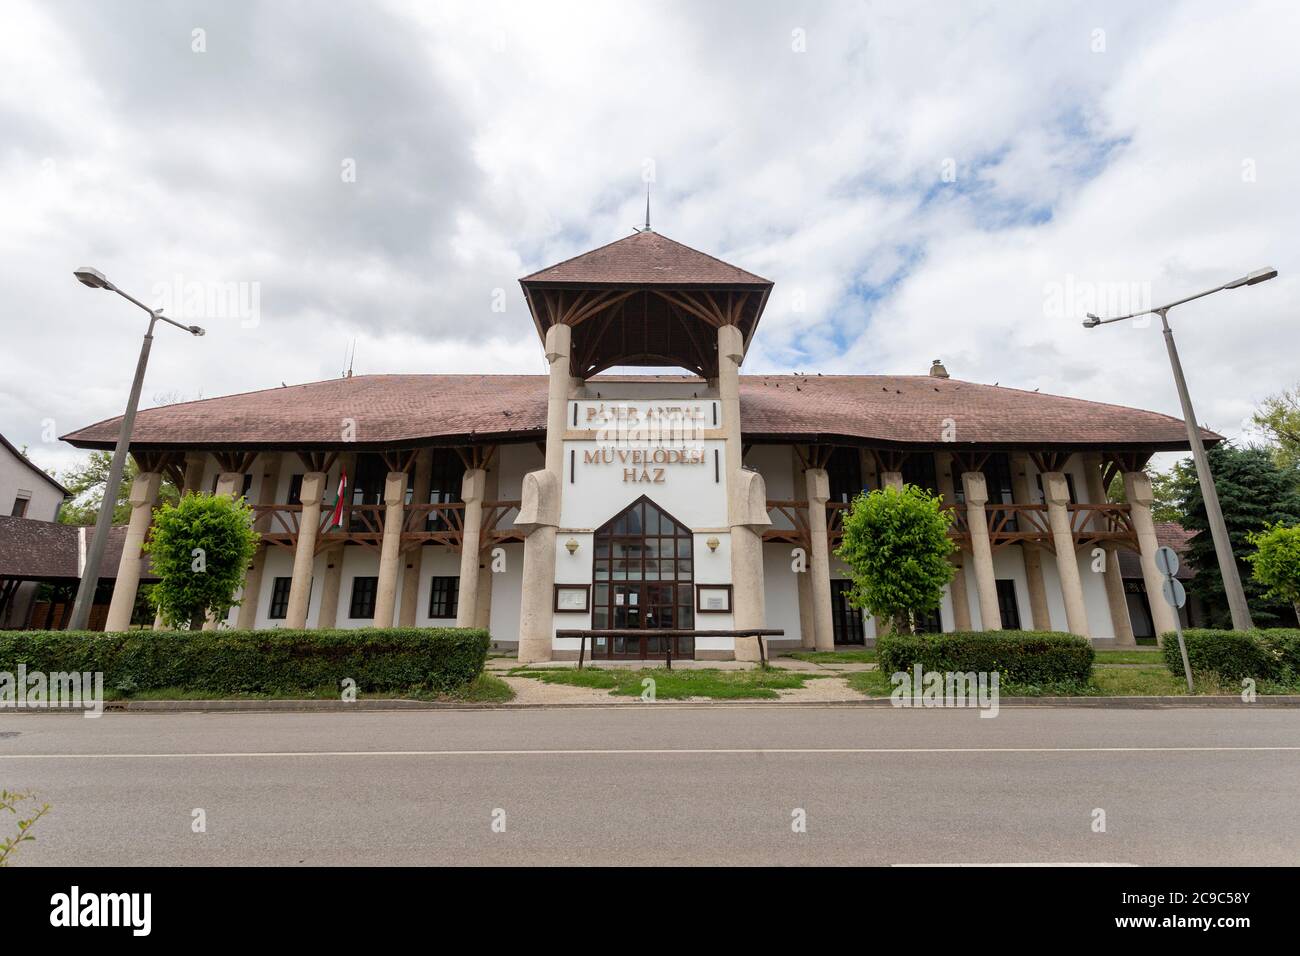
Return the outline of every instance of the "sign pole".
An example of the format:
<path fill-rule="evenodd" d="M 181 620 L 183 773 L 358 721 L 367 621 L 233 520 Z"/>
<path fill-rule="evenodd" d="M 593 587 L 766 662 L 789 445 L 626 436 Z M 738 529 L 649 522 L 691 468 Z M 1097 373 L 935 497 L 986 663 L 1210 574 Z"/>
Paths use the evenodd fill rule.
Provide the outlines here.
<path fill-rule="evenodd" d="M 1176 577 L 1180 562 L 1177 553 L 1171 548 L 1163 546 L 1156 551 L 1155 562 L 1158 570 L 1164 574 L 1165 580 L 1162 590 L 1162 597 L 1174 609 L 1175 627 L 1189 695 L 1194 693 L 1192 673 L 1181 623 L 1180 609 L 1186 601 L 1186 591 Z"/>

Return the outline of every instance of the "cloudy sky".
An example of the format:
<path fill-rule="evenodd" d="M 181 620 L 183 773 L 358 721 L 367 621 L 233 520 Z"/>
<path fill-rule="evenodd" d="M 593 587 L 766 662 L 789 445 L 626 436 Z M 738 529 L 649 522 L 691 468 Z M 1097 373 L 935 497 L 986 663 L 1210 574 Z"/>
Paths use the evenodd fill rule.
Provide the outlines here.
<path fill-rule="evenodd" d="M 516 280 L 534 269 L 627 234 L 643 215 L 645 180 L 652 179 L 655 230 L 775 280 L 776 288 L 745 370 L 920 374 L 939 356 L 955 377 L 1178 412 L 1159 329 L 1121 324 L 1087 333 L 1079 324 L 1083 311 L 1172 299 L 1269 264 L 1280 278 L 1177 310 L 1174 322 L 1201 420 L 1236 437 L 1259 398 L 1296 383 L 1300 336 L 1300 68 L 1294 50 L 1300 7 L 1292 2 L 1046 3 L 564 3 L 0 2 L 0 431 L 46 467 L 67 468 L 80 454 L 49 437 L 121 412 L 146 318 L 121 299 L 77 285 L 71 270 L 92 264 L 133 294 L 208 327 L 205 339 L 162 327 L 156 337 L 143 406 L 339 376 L 355 340 L 355 372 L 543 372 L 542 355 Z"/>

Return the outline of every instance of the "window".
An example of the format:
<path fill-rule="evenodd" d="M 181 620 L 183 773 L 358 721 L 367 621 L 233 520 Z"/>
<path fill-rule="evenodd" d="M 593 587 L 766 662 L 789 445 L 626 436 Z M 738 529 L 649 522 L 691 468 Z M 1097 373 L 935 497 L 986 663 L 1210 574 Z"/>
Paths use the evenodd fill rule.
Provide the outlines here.
<path fill-rule="evenodd" d="M 832 620 L 833 640 L 834 644 L 865 644 L 865 635 L 861 610 L 853 607 L 848 602 L 848 594 L 852 586 L 851 581 L 843 579 L 832 579 L 830 583 L 832 595 Z"/>
<path fill-rule="evenodd" d="M 431 579 L 431 586 L 429 608 L 429 617 L 436 619 L 451 619 L 457 616 L 459 578 L 454 576 L 436 576 Z"/>
<path fill-rule="evenodd" d="M 1014 504 L 1014 497 L 1011 476 L 1011 470 L 1008 455 L 1001 453 L 989 455 L 981 471 L 985 478 L 986 490 L 989 504 Z M 958 503 L 965 504 L 962 470 L 955 460 L 951 468 L 955 495 Z"/>
<path fill-rule="evenodd" d="M 291 476 L 288 492 L 287 503 L 293 505 L 298 505 L 302 504 L 301 495 L 304 474 L 295 474 Z"/>
<path fill-rule="evenodd" d="M 1010 579 L 997 579 L 996 586 L 1002 629 L 1007 630 L 1019 630 L 1021 626 L 1014 581 Z"/>
<path fill-rule="evenodd" d="M 908 456 L 904 461 L 901 471 L 904 484 L 911 484 L 937 494 L 937 480 L 935 462 L 935 456 L 931 453 L 915 453 Z"/>
<path fill-rule="evenodd" d="M 830 502 L 850 503 L 864 488 L 862 477 L 860 453 L 858 447 L 834 447 L 827 464 Z"/>
<path fill-rule="evenodd" d="M 916 633 L 942 633 L 942 628 L 940 612 L 937 608 L 929 611 L 913 613 L 913 622 Z"/>
<path fill-rule="evenodd" d="M 268 618 L 274 620 L 286 619 L 292 580 L 292 577 L 275 577 L 273 584 L 268 613 Z"/>
<path fill-rule="evenodd" d="M 349 617 L 353 619 L 373 619 L 375 615 L 378 577 L 355 577 L 353 581 Z"/>
<path fill-rule="evenodd" d="M 460 502 L 465 468 L 464 461 L 451 449 L 434 448 L 432 452 L 429 499 L 428 504 L 446 504 Z M 433 531 L 447 530 L 452 525 L 445 513 L 430 512 L 427 522 L 427 530 Z"/>
<path fill-rule="evenodd" d="M 374 454 L 358 454 L 354 474 L 350 475 L 349 500 L 353 507 L 369 505 L 382 505 L 388 468 L 381 456 Z M 363 532 L 369 530 L 366 520 L 360 513 L 353 512 L 349 524 L 348 531 Z"/>
<path fill-rule="evenodd" d="M 14 502 L 11 512 L 11 516 L 21 518 L 26 517 L 30 499 L 25 497 L 17 497 Z"/>

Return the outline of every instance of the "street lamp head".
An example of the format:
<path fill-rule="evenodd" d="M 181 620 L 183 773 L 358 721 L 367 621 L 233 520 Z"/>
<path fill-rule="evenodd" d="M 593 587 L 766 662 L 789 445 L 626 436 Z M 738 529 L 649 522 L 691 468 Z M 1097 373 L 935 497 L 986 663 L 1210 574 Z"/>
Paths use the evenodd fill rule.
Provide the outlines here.
<path fill-rule="evenodd" d="M 195 325 L 188 326 L 188 331 L 193 335 L 197 337 L 202 336 L 206 334 L 204 329 Z"/>
<path fill-rule="evenodd" d="M 1253 285 L 1276 277 L 1278 273 L 1276 269 L 1268 267 L 1253 271 L 1245 276 L 1225 285 L 1225 288 L 1232 289 L 1244 286 Z"/>
<path fill-rule="evenodd" d="M 107 289 L 111 288 L 111 284 L 107 279 L 103 273 L 96 269 L 89 267 L 82 267 L 74 270 L 74 276 L 83 284 L 92 288 Z"/>
<path fill-rule="evenodd" d="M 1098 316 L 1088 313 L 1086 318 L 1081 325 L 1086 328 L 1094 328 L 1101 324 L 1101 321 Z"/>

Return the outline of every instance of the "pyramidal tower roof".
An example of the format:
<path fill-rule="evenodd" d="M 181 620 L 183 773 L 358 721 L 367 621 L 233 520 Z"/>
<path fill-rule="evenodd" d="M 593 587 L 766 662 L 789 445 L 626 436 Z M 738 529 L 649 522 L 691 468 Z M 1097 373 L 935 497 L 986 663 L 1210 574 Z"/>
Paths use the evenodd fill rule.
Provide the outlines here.
<path fill-rule="evenodd" d="M 647 229 L 543 269 L 519 280 L 526 285 L 625 285 L 648 286 L 705 286 L 755 289 L 773 286 L 771 281 Z"/>

